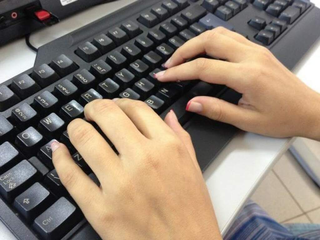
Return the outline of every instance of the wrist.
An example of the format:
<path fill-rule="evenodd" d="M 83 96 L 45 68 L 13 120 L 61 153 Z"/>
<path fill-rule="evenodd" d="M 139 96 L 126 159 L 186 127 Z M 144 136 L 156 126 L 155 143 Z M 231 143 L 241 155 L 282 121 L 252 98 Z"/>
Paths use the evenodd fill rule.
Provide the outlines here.
<path fill-rule="evenodd" d="M 304 117 L 303 115 L 302 118 L 306 118 L 306 122 L 301 119 L 301 122 L 305 122 L 305 123 L 301 131 L 301 132 L 300 136 L 303 137 L 315 140 L 320 141 L 320 94 L 312 91 L 312 94 L 309 95 L 308 99 L 306 99 L 306 111 L 301 111 L 304 113 Z"/>

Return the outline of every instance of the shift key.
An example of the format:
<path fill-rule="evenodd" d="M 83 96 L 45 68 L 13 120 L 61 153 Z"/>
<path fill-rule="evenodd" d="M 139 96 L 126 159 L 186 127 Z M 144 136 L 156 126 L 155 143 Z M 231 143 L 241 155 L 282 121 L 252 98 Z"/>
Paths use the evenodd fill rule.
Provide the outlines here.
<path fill-rule="evenodd" d="M 33 226 L 38 233 L 46 240 L 56 240 L 60 239 L 70 231 L 80 220 L 82 219 L 78 217 L 81 216 L 79 210 L 71 203 L 65 198 L 61 197 L 60 199 L 55 202 L 55 203 L 39 216 L 35 220 Z"/>
<path fill-rule="evenodd" d="M 0 192 L 3 197 L 9 202 L 12 202 L 16 196 L 17 196 L 23 191 L 29 187 L 34 183 L 35 183 L 37 176 L 37 170 L 26 160 L 24 160 L 0 176 Z"/>

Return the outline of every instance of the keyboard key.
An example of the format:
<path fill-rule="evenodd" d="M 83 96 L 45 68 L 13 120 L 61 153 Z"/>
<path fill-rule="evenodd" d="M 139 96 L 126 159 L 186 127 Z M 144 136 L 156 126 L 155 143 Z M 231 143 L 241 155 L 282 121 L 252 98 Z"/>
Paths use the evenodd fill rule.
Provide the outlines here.
<path fill-rule="evenodd" d="M 181 16 L 185 19 L 191 24 L 198 21 L 201 18 L 206 14 L 206 9 L 202 7 L 199 5 L 194 5 L 183 11 Z"/>
<path fill-rule="evenodd" d="M 61 77 L 62 77 L 66 76 L 75 71 L 78 69 L 78 66 L 70 59 L 65 55 L 63 54 L 56 58 L 51 62 L 50 67 L 56 71 L 59 75 Z"/>
<path fill-rule="evenodd" d="M 162 43 L 164 40 L 165 42 L 166 36 L 163 32 L 159 31 L 161 30 L 154 29 L 156 30 L 151 30 L 148 34 L 148 36 L 150 39 L 158 44 Z"/>
<path fill-rule="evenodd" d="M 241 11 L 247 7 L 248 5 L 247 0 L 233 0 L 234 2 L 240 5 L 240 9 Z"/>
<path fill-rule="evenodd" d="M 124 67 L 127 60 L 125 56 L 124 56 L 120 53 L 117 51 L 111 52 L 113 53 L 108 54 L 107 59 L 107 63 L 111 65 L 113 68 L 120 69 Z"/>
<path fill-rule="evenodd" d="M 191 25 L 190 28 L 190 29 L 194 34 L 199 35 L 206 31 L 206 27 L 205 29 L 204 26 L 198 23 L 195 23 Z"/>
<path fill-rule="evenodd" d="M 169 17 L 169 13 L 166 9 L 159 6 L 157 7 L 153 7 L 151 10 L 152 13 L 156 16 L 157 16 L 158 20 L 159 18 L 161 22 L 162 21 Z"/>
<path fill-rule="evenodd" d="M 255 0 L 253 3 L 253 5 L 260 9 L 261 10 L 265 10 L 271 2 L 270 0 Z"/>
<path fill-rule="evenodd" d="M 27 160 L 23 160 L 12 168 L 0 176 L 0 192 L 3 197 L 9 202 L 12 202 L 17 195 L 18 195 L 24 190 L 32 185 L 35 181 L 37 177 L 37 171 Z"/>
<path fill-rule="evenodd" d="M 186 41 L 184 41 L 180 38 L 177 36 L 174 37 L 169 39 L 168 43 L 172 48 L 176 50 L 177 49 L 182 46 L 185 42 Z"/>
<path fill-rule="evenodd" d="M 273 40 L 274 40 L 274 36 L 273 32 L 272 32 L 265 30 L 261 30 L 255 37 L 257 40 L 265 45 L 270 45 Z"/>
<path fill-rule="evenodd" d="M 102 60 L 97 61 L 99 62 L 94 63 L 91 67 L 90 71 L 97 79 L 102 80 L 106 79 L 108 77 L 112 74 L 112 70 L 111 66 L 107 64 L 107 63 Z"/>
<path fill-rule="evenodd" d="M 133 38 L 137 36 L 141 33 L 142 33 L 142 31 L 138 25 L 131 21 L 127 21 L 123 23 L 122 22 L 121 29 L 124 31 L 128 34 L 130 38 Z"/>
<path fill-rule="evenodd" d="M 261 29 L 265 28 L 266 24 L 266 20 L 262 18 L 258 17 L 255 17 L 251 19 L 248 24 L 254 28 L 258 30 L 262 30 Z"/>
<path fill-rule="evenodd" d="M 19 129 L 22 130 L 26 129 L 27 127 L 35 124 L 38 118 L 38 114 L 37 113 L 29 104 L 25 103 L 20 106 L 13 109 L 12 111 L 11 118 L 12 120 Z"/>
<path fill-rule="evenodd" d="M 41 184 L 37 182 L 17 197 L 14 202 L 14 206 L 25 219 L 30 222 L 32 221 L 49 207 L 53 202 L 53 198 L 48 190 L 41 185 Z"/>
<path fill-rule="evenodd" d="M 84 107 L 74 100 L 72 100 L 61 108 L 59 113 L 63 120 L 67 123 L 68 123 L 77 118 L 83 118 L 84 116 Z M 62 131 L 61 132 L 62 134 Z"/>
<path fill-rule="evenodd" d="M 133 87 L 133 90 L 139 94 L 141 98 L 139 99 L 143 100 L 150 96 L 153 91 L 154 89 L 155 91 L 155 85 L 146 79 L 144 78 L 142 78 L 142 79 L 136 82 Z"/>
<path fill-rule="evenodd" d="M 280 35 L 281 31 L 280 27 L 272 24 L 270 24 L 266 26 L 265 30 L 266 30 L 273 33 L 274 37 L 275 38 L 276 38 Z"/>
<path fill-rule="evenodd" d="M 158 69 L 154 69 L 152 72 L 151 71 L 147 77 L 147 79 L 151 82 L 156 86 L 158 87 L 164 84 L 156 79 L 158 78 L 155 78 L 155 74 L 161 71 L 161 70 L 157 68 Z"/>
<path fill-rule="evenodd" d="M 150 52 L 144 55 L 142 61 L 146 63 L 149 67 L 153 69 L 161 65 L 162 60 L 163 60 L 161 56 L 160 56 L 156 53 L 154 51 L 150 51 Z"/>
<path fill-rule="evenodd" d="M 302 14 L 309 6 L 311 4 L 303 1 L 297 0 L 293 2 L 292 6 L 300 9 L 300 14 Z"/>
<path fill-rule="evenodd" d="M 166 86 L 161 88 L 156 95 L 158 97 L 164 101 L 164 102 L 168 104 L 172 102 L 178 98 L 180 94 L 179 90 L 172 84 Z"/>
<path fill-rule="evenodd" d="M 76 54 L 85 61 L 87 62 L 91 62 L 96 59 L 100 57 L 101 55 L 101 54 L 96 46 L 95 46 L 91 43 L 90 42 L 86 42 L 86 43 L 80 45 L 76 51 Z"/>
<path fill-rule="evenodd" d="M 140 95 L 134 91 L 130 88 L 127 88 L 126 90 L 119 94 L 119 97 L 122 98 L 128 98 L 134 100 L 140 100 Z"/>
<path fill-rule="evenodd" d="M 277 19 L 275 19 L 270 23 L 273 25 L 280 27 L 281 31 L 282 32 L 287 29 L 287 25 L 285 21 Z"/>
<path fill-rule="evenodd" d="M 160 55 L 164 60 L 167 60 L 174 52 L 174 51 L 171 47 L 164 43 L 162 44 L 156 48 L 156 53 Z"/>
<path fill-rule="evenodd" d="M 0 144 L 4 142 L 4 141 L 11 140 L 14 136 L 14 128 L 12 124 L 4 117 L 0 115 Z"/>
<path fill-rule="evenodd" d="M 54 111 L 58 108 L 58 100 L 54 95 L 47 91 L 44 91 L 39 95 L 35 97 L 33 105 L 35 109 L 39 114 L 43 114 L 44 115 Z"/>
<path fill-rule="evenodd" d="M 282 9 L 285 9 L 289 4 L 289 2 L 285 0 L 275 0 L 274 3 L 275 4 L 281 6 Z"/>
<path fill-rule="evenodd" d="M 95 86 L 96 80 L 95 76 L 91 74 L 88 70 L 84 69 L 78 73 L 74 75 L 73 79 L 73 83 L 79 88 L 83 90 L 86 90 L 91 88 Z"/>
<path fill-rule="evenodd" d="M 290 6 L 282 12 L 279 17 L 279 19 L 284 21 L 288 24 L 292 24 L 300 15 L 300 9 L 292 6 Z"/>
<path fill-rule="evenodd" d="M 178 31 L 178 30 L 173 24 L 166 22 L 168 23 L 163 23 L 160 27 L 160 31 L 161 31 L 166 35 L 169 37 L 171 37 L 175 35 Z"/>
<path fill-rule="evenodd" d="M 136 61 L 130 64 L 129 71 L 133 73 L 134 75 L 139 77 L 140 78 L 141 78 L 146 75 L 149 69 L 149 66 L 145 64 L 145 63 L 140 60 L 136 60 Z"/>
<path fill-rule="evenodd" d="M 47 174 L 44 180 L 44 182 L 48 187 L 53 194 L 59 197 L 63 196 L 64 195 L 68 195 L 67 191 L 66 190 L 62 184 L 60 179 L 55 169 L 52 170 L 52 171 Z"/>
<path fill-rule="evenodd" d="M 114 77 L 115 82 L 121 86 L 119 87 L 126 88 L 133 84 L 133 83 L 135 79 L 135 75 L 131 73 L 131 72 L 126 69 L 122 69 L 122 70 L 116 73 Z"/>
<path fill-rule="evenodd" d="M 5 171 L 6 171 L 11 168 L 18 163 L 20 159 L 20 155 L 16 148 L 10 143 L 8 142 L 6 142 L 1 145 L 0 146 L 0 173 L 2 173 Z"/>
<path fill-rule="evenodd" d="M 93 89 L 91 89 L 81 95 L 80 101 L 80 105 L 81 104 L 84 106 L 89 103 L 97 99 L 102 99 L 103 97 L 102 95 L 95 90 Z"/>
<path fill-rule="evenodd" d="M 128 44 L 126 44 L 122 49 L 121 53 L 128 59 L 130 60 L 128 61 L 132 61 L 140 57 L 141 53 L 142 53 L 140 49 L 134 45 L 130 43 Z"/>
<path fill-rule="evenodd" d="M 240 5 L 232 1 L 229 1 L 225 3 L 225 7 L 226 5 L 230 10 L 231 8 L 232 12 L 233 16 L 240 12 Z"/>
<path fill-rule="evenodd" d="M 226 21 L 233 17 L 233 10 L 228 7 L 224 6 L 219 6 L 221 7 L 218 7 L 214 14 L 221 19 L 225 21 Z"/>
<path fill-rule="evenodd" d="M 98 86 L 98 90 L 102 95 L 103 96 L 108 99 L 112 99 L 118 96 L 120 90 L 120 86 L 116 82 L 109 78 L 99 84 Z"/>
<path fill-rule="evenodd" d="M 139 22 L 145 26 L 149 28 L 151 28 L 158 24 L 159 20 L 158 19 L 155 15 L 149 12 L 147 13 L 142 13 L 138 19 Z"/>
<path fill-rule="evenodd" d="M 55 96 L 65 102 L 69 100 L 73 99 L 77 96 L 78 92 L 78 88 L 70 81 L 68 80 L 64 80 L 55 86 L 54 93 Z"/>
<path fill-rule="evenodd" d="M 282 11 L 282 7 L 278 5 L 274 4 L 271 4 L 267 7 L 266 12 L 273 16 L 278 17 L 281 11 Z"/>
<path fill-rule="evenodd" d="M 176 5 L 177 3 L 180 8 L 185 8 L 189 6 L 189 4 L 187 0 L 173 0 L 174 3 L 175 1 Z"/>
<path fill-rule="evenodd" d="M 135 41 L 135 45 L 143 51 L 146 52 L 150 51 L 153 47 L 154 43 L 148 38 L 144 36 L 140 36 L 142 37 L 138 37 Z"/>
<path fill-rule="evenodd" d="M 189 30 L 187 29 L 184 30 L 179 33 L 179 38 L 180 36 L 183 40 L 188 41 L 197 36 Z"/>
<path fill-rule="evenodd" d="M 0 111 L 4 111 L 11 107 L 20 101 L 20 100 L 8 87 L 4 85 L 0 85 Z"/>
<path fill-rule="evenodd" d="M 76 151 L 71 142 L 70 139 L 69 135 L 67 131 L 64 131 L 60 138 L 60 142 L 66 145 L 70 152 L 73 153 Z"/>
<path fill-rule="evenodd" d="M 104 34 L 100 34 L 100 35 L 94 38 L 92 43 L 97 47 L 102 54 L 104 54 L 112 50 L 116 47 L 116 45 L 109 37 Z"/>
<path fill-rule="evenodd" d="M 32 95 L 41 90 L 40 86 L 28 75 L 26 74 L 24 74 L 18 77 L 17 77 L 12 81 L 11 88 L 15 94 L 16 93 L 21 99 L 24 99 Z"/>
<path fill-rule="evenodd" d="M 63 196 L 58 200 L 54 204 L 38 217 L 35 220 L 33 225 L 36 231 L 45 239 L 55 240 L 60 239 L 68 232 L 81 220 L 80 216 L 76 207 L 65 198 Z"/>
<path fill-rule="evenodd" d="M 39 124 L 39 129 L 43 134 L 43 135 L 49 139 L 53 139 L 54 138 L 58 139 L 59 137 L 62 133 L 65 126 L 65 122 L 55 113 L 51 113 L 51 114 L 41 120 Z"/>
<path fill-rule="evenodd" d="M 42 179 L 49 171 L 49 170 L 37 157 L 33 157 L 28 160 L 37 170 L 38 174 Z"/>
<path fill-rule="evenodd" d="M 171 1 L 167 0 L 169 1 L 164 1 L 162 2 L 162 6 L 172 15 L 178 11 L 179 11 L 179 6 L 175 3 Z"/>
<path fill-rule="evenodd" d="M 152 108 L 155 112 L 160 113 L 164 110 L 165 105 L 164 101 L 157 97 L 153 95 L 151 96 L 146 100 L 145 101 L 146 104 Z"/>
<path fill-rule="evenodd" d="M 175 26 L 181 31 L 181 30 L 186 28 L 188 25 L 187 19 L 186 21 L 184 18 L 183 18 L 179 16 L 176 16 L 171 19 L 171 23 Z"/>
<path fill-rule="evenodd" d="M 60 79 L 59 75 L 50 67 L 46 64 L 42 64 L 41 66 L 35 68 L 32 73 L 31 76 L 42 88 L 43 86 L 43 88 L 48 86 Z"/>
<path fill-rule="evenodd" d="M 202 6 L 209 12 L 214 13 L 214 11 L 218 8 L 220 4 L 218 0 L 204 0 L 204 3 L 203 1 Z"/>
<path fill-rule="evenodd" d="M 40 147 L 42 146 L 44 138 L 43 137 L 37 130 L 32 127 L 29 127 L 29 128 L 17 135 L 17 137 L 15 141 L 15 143 L 25 156 L 30 157 L 36 152 L 37 152 Z"/>
<path fill-rule="evenodd" d="M 91 180 L 98 186 L 100 186 L 101 185 L 98 178 L 97 178 L 95 174 L 92 173 L 88 175 Z"/>
<path fill-rule="evenodd" d="M 128 41 L 129 40 L 129 36 L 124 31 L 117 27 L 115 28 L 114 28 L 108 31 L 108 35 L 118 46 Z"/>
<path fill-rule="evenodd" d="M 52 161 L 52 151 L 51 146 L 52 142 L 56 141 L 57 140 L 52 140 L 45 145 L 41 147 L 39 152 L 38 155 L 42 163 L 44 163 L 49 169 L 53 169 L 54 167 Z"/>
<path fill-rule="evenodd" d="M 222 20 L 216 16 L 210 13 L 203 18 L 199 20 L 201 21 L 199 23 L 201 24 L 208 30 L 219 27 L 220 26 L 230 30 L 234 30 L 234 28 L 231 24 L 226 22 Z"/>
<path fill-rule="evenodd" d="M 88 174 L 88 173 L 92 171 L 91 170 L 90 168 L 81 155 L 77 152 L 73 154 L 72 157 L 75 162 L 82 170 Z"/>

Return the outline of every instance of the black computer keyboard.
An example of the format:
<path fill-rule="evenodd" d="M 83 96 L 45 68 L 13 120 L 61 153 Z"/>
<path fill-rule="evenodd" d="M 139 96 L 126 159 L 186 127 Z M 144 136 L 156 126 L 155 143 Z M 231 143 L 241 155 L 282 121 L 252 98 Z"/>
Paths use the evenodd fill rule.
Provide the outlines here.
<path fill-rule="evenodd" d="M 195 145 L 201 168 L 205 169 L 215 156 L 232 137 L 235 130 L 211 121 L 211 127 L 204 130 L 189 127 L 192 123 L 191 116 L 185 110 L 186 103 L 196 95 L 206 95 L 220 97 L 228 100 L 230 92 L 227 88 L 195 81 L 163 84 L 154 79 L 154 74 L 163 69 L 162 65 L 182 44 L 207 30 L 221 26 L 239 33 L 251 40 L 270 49 L 288 68 L 292 68 L 319 37 L 320 12 L 311 2 L 304 0 L 257 0 L 253 1 L 241 0 L 207 0 L 203 1 L 171 0 L 148 0 L 135 3 L 40 48 L 35 67 L 0 85 L 0 220 L 20 239 L 99 239 L 61 183 L 52 163 L 50 143 L 54 138 L 62 142 L 69 148 L 76 163 L 99 185 L 98 181 L 86 163 L 70 142 L 66 128 L 69 122 L 76 118 L 84 118 L 84 105 L 96 99 L 129 98 L 143 101 L 163 117 L 169 109 L 174 109 L 180 121 L 196 140 Z M 208 142 L 215 141 L 215 146 L 208 148 Z M 214 137 L 205 134 L 211 131 Z M 208 120 L 203 120 L 204 127 Z M 199 124 L 200 119 L 194 119 Z"/>

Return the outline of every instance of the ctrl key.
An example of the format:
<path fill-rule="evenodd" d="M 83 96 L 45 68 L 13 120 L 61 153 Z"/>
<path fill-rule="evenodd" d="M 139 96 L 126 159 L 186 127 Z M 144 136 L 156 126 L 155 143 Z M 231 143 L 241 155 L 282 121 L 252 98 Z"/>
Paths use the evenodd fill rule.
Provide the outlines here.
<path fill-rule="evenodd" d="M 65 235 L 81 220 L 80 215 L 80 213 L 76 207 L 65 198 L 63 196 L 58 200 L 50 207 L 43 213 L 35 219 L 33 226 L 36 231 L 46 240 L 52 240 L 61 239 Z"/>

